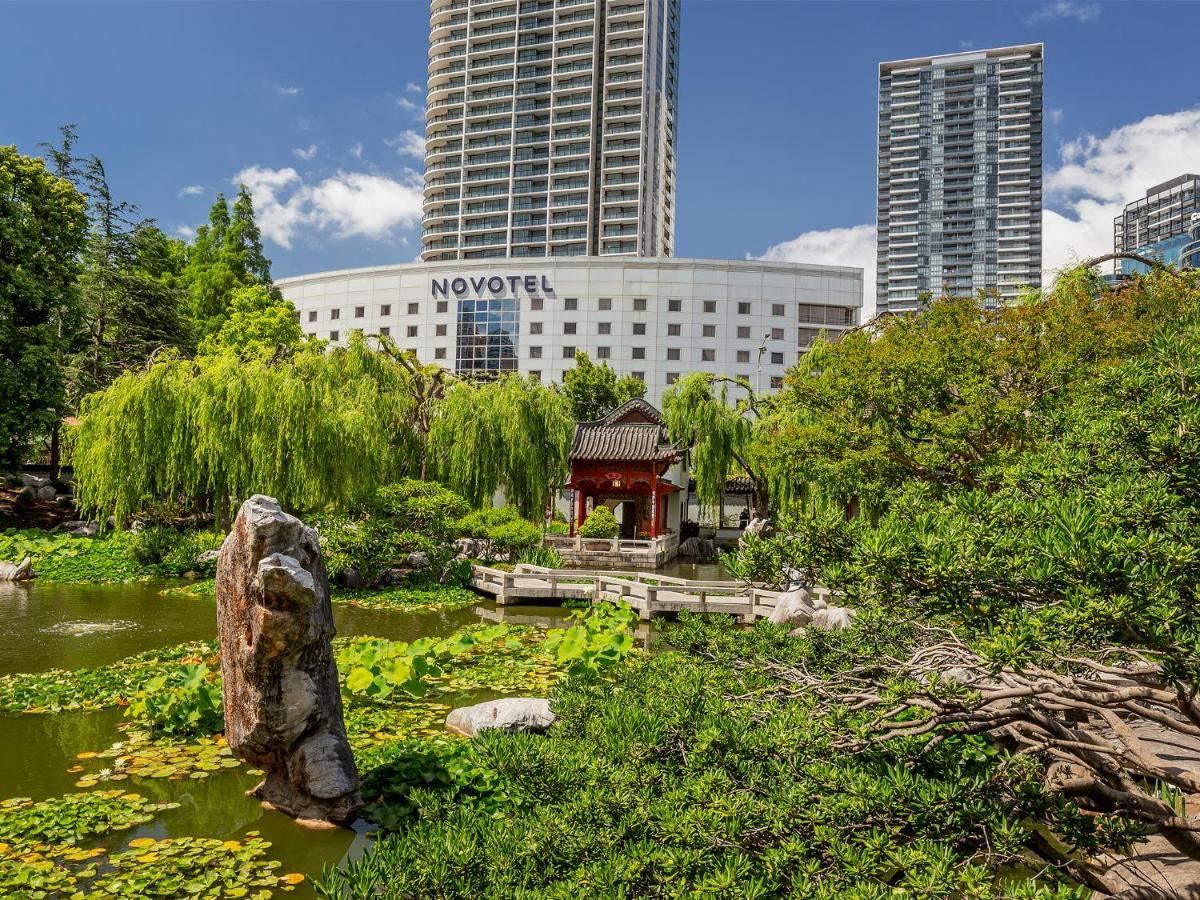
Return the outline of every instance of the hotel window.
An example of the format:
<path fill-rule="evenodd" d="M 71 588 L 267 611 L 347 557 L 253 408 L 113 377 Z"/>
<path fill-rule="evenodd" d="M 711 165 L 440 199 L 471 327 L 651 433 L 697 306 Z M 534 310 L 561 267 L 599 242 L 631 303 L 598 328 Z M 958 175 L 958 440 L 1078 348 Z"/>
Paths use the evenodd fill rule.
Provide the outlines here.
<path fill-rule="evenodd" d="M 679 377 L 679 373 L 666 373 L 666 384 L 669 385 L 675 384 Z"/>
<path fill-rule="evenodd" d="M 533 334 L 539 334 L 539 335 L 543 333 L 543 322 L 534 322 L 530 324 L 530 333 Z"/>
<path fill-rule="evenodd" d="M 407 311 L 409 315 L 417 315 L 419 312 L 419 303 L 415 302 L 411 302 L 407 304 Z"/>
<path fill-rule="evenodd" d="M 541 381 L 542 374 L 540 370 L 532 370 L 527 374 L 532 378 L 537 381 Z"/>
<path fill-rule="evenodd" d="M 390 336 L 390 327 L 385 326 L 380 328 L 379 333 L 383 336 Z"/>
<path fill-rule="evenodd" d="M 668 336 L 681 336 L 681 325 L 678 323 L 669 323 L 667 329 Z"/>
<path fill-rule="evenodd" d="M 440 347 L 435 349 L 434 354 L 435 359 L 446 359 L 446 347 Z"/>
<path fill-rule="evenodd" d="M 509 298 L 491 298 L 487 299 L 462 299 L 457 302 L 457 323 L 456 370 L 460 372 L 482 372 L 515 371 L 517 367 L 519 324 L 518 300 Z"/>
<path fill-rule="evenodd" d="M 407 326 L 406 333 L 407 337 L 418 337 L 418 326 L 411 325 Z"/>
<path fill-rule="evenodd" d="M 783 380 L 782 376 L 772 376 L 770 380 L 770 384 L 771 388 L 777 390 L 783 388 Z"/>
<path fill-rule="evenodd" d="M 448 312 L 448 301 L 438 301 L 436 305 L 436 312 L 441 314 Z"/>
<path fill-rule="evenodd" d="M 577 322 L 565 322 L 563 326 L 564 329 L 563 334 L 573 335 L 577 333 Z"/>
<path fill-rule="evenodd" d="M 365 313 L 365 306 L 356 306 L 354 309 L 354 318 L 360 318 L 364 317 Z"/>
<path fill-rule="evenodd" d="M 608 311 L 612 309 L 612 298 L 599 298 L 598 305 L 599 310 L 604 311 Z"/>
<path fill-rule="evenodd" d="M 703 337 L 710 338 L 716 337 L 716 325 L 704 325 L 702 331 Z"/>
<path fill-rule="evenodd" d="M 610 359 L 611 348 L 607 346 L 601 346 L 597 348 L 596 354 L 598 359 Z"/>
<path fill-rule="evenodd" d="M 645 359 L 645 347 L 633 347 L 632 350 L 632 356 L 631 358 L 636 360 Z"/>
<path fill-rule="evenodd" d="M 771 357 L 771 363 L 774 365 L 780 365 L 784 364 L 784 354 L 781 352 L 772 352 Z"/>
<path fill-rule="evenodd" d="M 781 317 L 785 315 L 785 305 L 781 303 L 777 303 L 772 305 L 772 315 L 775 316 Z"/>
<path fill-rule="evenodd" d="M 573 311 L 578 309 L 578 298 L 564 298 L 564 309 L 568 311 Z"/>
<path fill-rule="evenodd" d="M 339 331 L 331 331 L 329 334 L 329 341 L 335 341 L 339 340 Z"/>
<path fill-rule="evenodd" d="M 603 335 L 607 335 L 611 334 L 611 322 L 603 322 L 598 324 L 598 334 Z"/>
<path fill-rule="evenodd" d="M 702 349 L 701 354 L 701 360 L 704 362 L 715 362 L 715 349 L 707 348 L 709 349 Z"/>
<path fill-rule="evenodd" d="M 542 358 L 542 346 L 531 346 L 529 349 L 529 357 L 538 359 Z"/>
<path fill-rule="evenodd" d="M 681 358 L 679 348 L 667 348 L 667 359 L 671 361 L 678 360 Z"/>
<path fill-rule="evenodd" d="M 543 309 L 543 298 L 535 297 L 530 299 L 530 309 L 534 311 L 539 311 Z"/>
<path fill-rule="evenodd" d="M 640 371 L 630 372 L 631 377 L 639 381 L 645 382 L 645 373 Z"/>
<path fill-rule="evenodd" d="M 776 340 L 784 340 L 784 329 L 780 328 L 772 328 L 770 333 L 771 339 Z"/>
<path fill-rule="evenodd" d="M 646 323 L 633 323 L 632 330 L 633 335 L 646 335 Z"/>
<path fill-rule="evenodd" d="M 707 300 L 703 302 L 703 313 L 716 313 L 717 304 L 715 300 Z"/>
<path fill-rule="evenodd" d="M 668 302 L 668 310 L 671 312 L 680 312 L 682 309 L 682 300 L 678 299 L 670 299 Z"/>
<path fill-rule="evenodd" d="M 736 354 L 736 362 L 740 364 L 748 364 L 750 361 L 750 352 L 745 350 L 739 350 Z"/>
<path fill-rule="evenodd" d="M 634 298 L 633 303 L 633 311 L 645 311 L 647 308 L 647 302 L 646 298 Z"/>
<path fill-rule="evenodd" d="M 751 335 L 750 334 L 750 326 L 738 326 L 737 331 L 737 337 L 740 339 L 749 339 Z"/>
<path fill-rule="evenodd" d="M 336 320 L 340 319 L 340 309 L 332 309 L 329 316 L 330 320 Z"/>
<path fill-rule="evenodd" d="M 575 356 L 576 348 L 572 346 L 564 346 L 562 349 L 562 357 L 565 359 L 573 359 Z"/>
<path fill-rule="evenodd" d="M 308 314 L 308 322 L 316 322 L 318 317 L 317 311 L 310 311 Z"/>
<path fill-rule="evenodd" d="M 751 304 L 748 302 L 739 302 L 737 308 L 738 315 L 747 315 L 751 314 Z"/>
<path fill-rule="evenodd" d="M 383 304 L 380 308 L 380 316 L 389 316 L 391 313 L 391 304 Z"/>
<path fill-rule="evenodd" d="M 443 323 L 435 326 L 435 336 L 447 336 L 447 325 Z"/>

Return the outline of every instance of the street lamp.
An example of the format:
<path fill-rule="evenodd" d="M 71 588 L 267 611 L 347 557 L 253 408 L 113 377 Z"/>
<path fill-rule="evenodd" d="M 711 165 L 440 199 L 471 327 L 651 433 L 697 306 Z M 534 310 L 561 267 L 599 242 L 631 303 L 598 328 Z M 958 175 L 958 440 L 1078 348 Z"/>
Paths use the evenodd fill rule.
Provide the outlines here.
<path fill-rule="evenodd" d="M 761 379 L 763 360 L 768 348 L 767 343 L 770 337 L 770 332 L 764 333 L 762 342 L 758 349 L 756 381 L 756 394 L 761 394 Z"/>

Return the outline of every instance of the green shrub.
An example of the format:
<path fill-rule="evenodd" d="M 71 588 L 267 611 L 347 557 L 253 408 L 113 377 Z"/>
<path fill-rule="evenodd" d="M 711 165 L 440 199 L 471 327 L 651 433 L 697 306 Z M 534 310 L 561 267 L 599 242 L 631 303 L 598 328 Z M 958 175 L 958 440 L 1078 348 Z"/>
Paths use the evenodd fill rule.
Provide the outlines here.
<path fill-rule="evenodd" d="M 182 665 L 172 672 L 151 678 L 130 700 L 124 714 L 139 721 L 149 729 L 152 735 L 166 735 L 174 737 L 187 737 L 212 734 L 223 730 L 222 692 L 217 672 L 211 672 L 204 663 Z"/>
<path fill-rule="evenodd" d="M 587 538 L 616 538 L 620 533 L 621 527 L 613 512 L 607 506 L 596 506 L 579 529 L 580 536 Z"/>
<path fill-rule="evenodd" d="M 19 561 L 29 555 L 36 575 L 40 581 L 61 582 L 100 582 L 123 581 L 150 574 L 133 559 L 129 549 L 134 537 L 127 532 L 110 532 L 101 537 L 80 537 L 62 533 L 51 533 L 36 529 L 15 530 L 9 529 L 0 534 L 0 561 Z"/>
<path fill-rule="evenodd" d="M 509 506 L 476 510 L 463 517 L 458 524 L 458 530 L 464 536 L 481 542 L 481 555 L 488 560 L 498 559 L 514 560 L 541 542 L 541 529 L 535 524 L 521 518 L 517 511 Z"/>
<path fill-rule="evenodd" d="M 518 562 L 547 568 L 562 568 L 564 563 L 562 556 L 557 549 L 551 546 L 538 545 L 530 548 L 521 553 Z"/>
<path fill-rule="evenodd" d="M 219 549 L 224 537 L 219 531 L 211 530 L 185 531 L 163 525 L 150 525 L 132 536 L 130 543 L 130 555 L 144 570 L 152 574 L 167 576 L 180 576 L 186 573 L 195 573 L 208 577 L 215 575 L 216 561 L 199 562 L 199 556 L 209 550 Z"/>

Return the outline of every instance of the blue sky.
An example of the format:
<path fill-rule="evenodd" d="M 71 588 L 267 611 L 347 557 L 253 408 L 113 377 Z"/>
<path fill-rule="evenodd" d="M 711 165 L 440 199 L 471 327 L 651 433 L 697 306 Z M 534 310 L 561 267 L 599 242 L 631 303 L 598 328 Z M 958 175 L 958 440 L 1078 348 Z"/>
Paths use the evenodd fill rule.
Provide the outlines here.
<path fill-rule="evenodd" d="M 1195 36 L 1200 30 L 1200 4 L 1173 2 L 886 3 L 683 0 L 679 115 L 678 252 L 680 256 L 802 258 L 815 262 L 870 263 L 874 199 L 876 65 L 880 60 L 1041 40 L 1046 48 L 1047 264 L 1108 247 L 1113 210 L 1156 181 L 1200 168 L 1200 95 L 1196 81 Z M 30 153 L 63 122 L 78 123 L 82 150 L 102 156 L 116 191 L 173 233 L 183 233 L 203 221 L 216 190 L 231 191 L 239 174 L 254 187 L 277 276 L 407 260 L 416 254 L 420 164 L 413 137 L 422 134 L 428 3 L 70 3 L 4 4 L 5 51 L 0 57 L 0 138 Z"/>

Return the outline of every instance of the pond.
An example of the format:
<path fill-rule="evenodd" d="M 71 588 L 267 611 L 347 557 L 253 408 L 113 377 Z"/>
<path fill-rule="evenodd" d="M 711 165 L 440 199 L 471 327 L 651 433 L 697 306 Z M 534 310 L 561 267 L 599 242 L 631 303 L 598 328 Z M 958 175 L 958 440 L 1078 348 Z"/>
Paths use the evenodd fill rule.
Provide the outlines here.
<path fill-rule="evenodd" d="M 153 581 L 122 584 L 33 584 L 0 586 L 0 675 L 105 666 L 133 654 L 216 637 L 215 599 L 159 593 L 172 583 Z M 101 782 L 100 789 L 118 786 L 156 801 L 173 801 L 180 806 L 161 812 L 140 828 L 115 832 L 100 840 L 84 841 L 83 845 L 121 849 L 133 838 L 200 837 L 238 840 L 255 831 L 272 844 L 267 856 L 282 863 L 279 873 L 298 872 L 309 877 L 291 896 L 315 896 L 310 880 L 325 866 L 361 852 L 369 840 L 365 822 L 352 830 L 307 831 L 282 814 L 266 811 L 245 793 L 260 780 L 242 767 L 214 772 L 210 778 L 174 780 L 130 775 L 116 785 Z M 104 750 L 122 738 L 120 710 L 106 709 L 98 711 L 0 715 L 0 802 L 9 797 L 54 798 L 78 791 L 79 753 Z M 524 606 L 506 616 L 489 603 L 448 611 L 407 611 L 363 608 L 335 602 L 334 615 L 339 636 L 369 635 L 408 642 L 422 636 L 447 636 L 466 626 L 505 618 L 515 623 L 548 627 L 563 624 L 565 610 Z M 476 702 L 495 693 L 480 690 L 470 694 L 440 695 L 437 702 L 451 706 Z"/>

